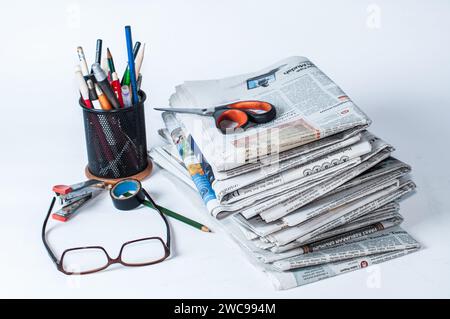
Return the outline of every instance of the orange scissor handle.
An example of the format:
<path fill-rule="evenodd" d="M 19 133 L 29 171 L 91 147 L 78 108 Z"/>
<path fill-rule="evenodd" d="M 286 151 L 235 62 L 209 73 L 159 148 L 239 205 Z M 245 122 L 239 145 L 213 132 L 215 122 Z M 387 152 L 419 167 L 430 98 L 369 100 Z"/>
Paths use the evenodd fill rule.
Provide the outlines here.
<path fill-rule="evenodd" d="M 238 128 L 244 128 L 248 124 L 249 120 L 247 113 L 244 112 L 238 109 L 227 109 L 216 113 L 215 115 L 216 127 L 220 129 L 222 133 L 226 134 L 228 129 L 232 131 Z"/>
<path fill-rule="evenodd" d="M 272 120 L 276 117 L 276 111 L 275 107 L 271 104 L 267 102 L 261 101 L 241 101 L 228 105 L 228 108 L 236 109 L 241 110 L 246 113 L 247 113 L 249 121 L 257 124 L 266 123 Z"/>
<path fill-rule="evenodd" d="M 217 108 L 217 110 L 213 115 L 216 121 L 216 125 L 225 135 L 229 129 L 245 128 L 250 121 L 257 124 L 266 123 L 272 120 L 276 117 L 276 109 L 272 104 L 262 101 L 241 101 Z"/>
<path fill-rule="evenodd" d="M 260 101 L 242 101 L 240 102 L 232 103 L 227 106 L 228 108 L 237 109 L 241 109 L 246 110 L 250 112 L 252 112 L 252 110 L 255 110 L 255 112 L 260 111 L 269 112 L 273 107 L 271 103 Z"/>

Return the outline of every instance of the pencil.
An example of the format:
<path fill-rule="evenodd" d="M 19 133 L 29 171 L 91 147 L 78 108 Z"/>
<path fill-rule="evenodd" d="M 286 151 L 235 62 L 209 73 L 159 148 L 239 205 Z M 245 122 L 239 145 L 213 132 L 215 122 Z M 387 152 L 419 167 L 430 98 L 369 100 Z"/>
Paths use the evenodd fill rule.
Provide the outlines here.
<path fill-rule="evenodd" d="M 157 204 L 157 208 L 164 214 L 187 224 L 204 232 L 212 232 L 208 227 L 200 223 L 189 218 L 174 212 L 162 206 L 158 205 Z M 154 207 L 150 201 L 144 200 L 143 204 L 148 207 L 154 209 Z M 123 195 L 125 196 L 129 196 L 133 194 L 127 192 Z"/>
<path fill-rule="evenodd" d="M 112 72 L 110 73 L 116 72 L 113 58 L 109 49 L 108 47 L 107 50 L 107 59 L 110 71 Z"/>
<path fill-rule="evenodd" d="M 211 231 L 207 226 L 203 225 L 200 223 L 189 218 L 174 212 L 166 208 L 159 205 L 156 206 L 162 211 L 160 212 L 164 213 L 166 215 L 185 223 L 205 232 L 211 232 Z M 144 201 L 144 205 L 153 208 L 153 206 L 150 202 L 146 201 Z"/>
<path fill-rule="evenodd" d="M 122 77 L 121 83 L 122 87 L 124 85 L 130 86 L 130 80 L 129 67 L 127 64 L 127 66 L 124 73 Z M 141 43 L 142 42 L 136 41 L 134 45 L 133 51 L 133 55 L 135 59 L 140 49 Z"/>

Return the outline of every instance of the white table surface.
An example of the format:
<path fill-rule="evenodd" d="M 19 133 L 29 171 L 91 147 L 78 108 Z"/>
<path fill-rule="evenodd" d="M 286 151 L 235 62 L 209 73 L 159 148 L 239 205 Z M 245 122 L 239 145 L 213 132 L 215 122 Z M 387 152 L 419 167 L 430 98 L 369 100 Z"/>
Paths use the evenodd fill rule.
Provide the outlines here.
<path fill-rule="evenodd" d="M 118 1 L 114 4 L 104 1 L 4 1 L 0 4 L 1 78 L 1 156 L 2 178 L 0 208 L 2 216 L 0 224 L 0 297 L 84 298 L 97 297 L 194 298 L 235 297 L 273 298 L 354 297 L 358 298 L 425 297 L 450 297 L 450 175 L 449 171 L 450 105 L 450 75 L 448 31 L 450 27 L 450 3 L 446 1 L 375 1 L 373 6 L 371 1 L 258 1 Z M 101 37 L 112 50 L 117 68 L 122 72 L 126 59 L 123 25 L 132 24 L 134 39 L 148 43 L 142 72 L 144 76 L 143 88 L 148 94 L 146 117 L 149 148 L 160 143 L 155 131 L 162 125 L 159 115 L 150 108 L 165 105 L 175 86 L 185 80 L 217 78 L 256 70 L 291 55 L 306 55 L 344 89 L 374 121 L 371 130 L 396 146 L 395 156 L 411 164 L 418 192 L 400 204 L 405 220 L 403 227 L 424 245 L 422 251 L 383 264 L 286 291 L 275 291 L 266 277 L 247 262 L 238 247 L 219 230 L 209 235 L 171 220 L 174 237 L 174 253 L 170 259 L 155 266 L 132 269 L 117 267 L 91 276 L 67 277 L 57 271 L 44 250 L 40 237 L 41 225 L 52 195 L 50 186 L 60 183 L 72 183 L 82 180 L 86 159 L 82 114 L 77 104 L 77 89 L 73 75 L 77 45 L 83 45 L 88 59 L 93 60 L 96 37 Z M 161 231 L 155 215 L 145 209 L 129 213 L 118 213 L 105 194 L 67 224 L 51 223 L 48 237 L 58 252 L 73 245 L 102 244 L 115 256 L 122 242 Z M 206 212 L 197 194 L 162 170 L 156 169 L 144 185 L 159 203 L 207 224 Z"/>

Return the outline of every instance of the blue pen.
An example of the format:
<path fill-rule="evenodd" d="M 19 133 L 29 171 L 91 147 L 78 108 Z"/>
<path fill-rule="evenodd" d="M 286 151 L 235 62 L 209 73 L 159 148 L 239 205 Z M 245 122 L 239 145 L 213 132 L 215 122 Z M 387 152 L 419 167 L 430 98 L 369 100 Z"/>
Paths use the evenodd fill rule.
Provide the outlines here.
<path fill-rule="evenodd" d="M 129 68 L 131 89 L 132 93 L 132 97 L 133 105 L 137 105 L 138 101 L 137 83 L 136 78 L 135 71 L 135 67 L 133 51 L 133 44 L 132 40 L 131 27 L 129 26 L 125 26 L 125 31 L 127 48 L 128 56 L 128 64 Z"/>

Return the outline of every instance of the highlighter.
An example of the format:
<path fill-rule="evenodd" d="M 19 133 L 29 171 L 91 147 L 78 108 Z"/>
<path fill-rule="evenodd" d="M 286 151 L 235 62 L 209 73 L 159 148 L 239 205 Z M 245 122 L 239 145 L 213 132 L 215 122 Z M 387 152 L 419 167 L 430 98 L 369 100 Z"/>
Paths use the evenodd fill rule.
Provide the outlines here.
<path fill-rule="evenodd" d="M 101 89 L 108 99 L 110 103 L 113 107 L 114 109 L 118 109 L 120 108 L 120 104 L 109 82 L 106 74 L 98 63 L 94 63 L 92 67 L 94 74 L 96 80 Z"/>

